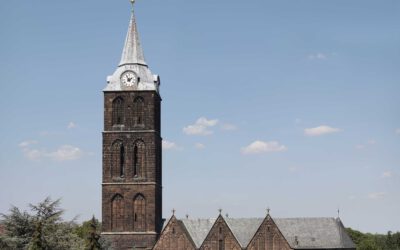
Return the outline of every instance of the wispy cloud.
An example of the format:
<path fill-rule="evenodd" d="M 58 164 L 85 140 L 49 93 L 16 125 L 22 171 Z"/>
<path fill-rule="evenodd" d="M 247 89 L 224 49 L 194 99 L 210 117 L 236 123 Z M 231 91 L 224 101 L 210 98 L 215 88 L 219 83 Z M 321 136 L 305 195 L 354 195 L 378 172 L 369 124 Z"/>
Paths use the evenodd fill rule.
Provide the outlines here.
<path fill-rule="evenodd" d="M 287 147 L 283 145 L 279 144 L 279 142 L 275 141 L 266 142 L 258 140 L 254 141 L 254 142 L 247 146 L 242 148 L 241 150 L 242 154 L 257 154 L 275 152 L 279 152 L 286 151 Z"/>
<path fill-rule="evenodd" d="M 218 119 L 208 119 L 204 117 L 201 117 L 193 124 L 183 128 L 183 132 L 188 135 L 200 135 L 204 136 L 206 135 L 210 135 L 214 132 L 209 128 L 213 127 L 218 124 Z"/>
<path fill-rule="evenodd" d="M 205 145 L 201 143 L 196 143 L 195 146 L 195 148 L 201 150 L 205 148 Z"/>
<path fill-rule="evenodd" d="M 356 145 L 355 148 L 361 150 L 367 148 L 369 146 L 375 145 L 376 143 L 376 141 L 372 139 L 369 140 L 365 143 Z"/>
<path fill-rule="evenodd" d="M 232 131 L 237 130 L 237 126 L 234 125 L 229 123 L 223 123 L 225 124 L 221 124 L 221 129 L 227 131 Z"/>
<path fill-rule="evenodd" d="M 393 175 L 394 174 L 390 171 L 386 171 L 382 173 L 381 177 L 384 178 L 391 178 Z"/>
<path fill-rule="evenodd" d="M 73 129 L 77 127 L 77 126 L 74 122 L 70 121 L 72 122 L 69 122 L 67 128 L 69 129 Z"/>
<path fill-rule="evenodd" d="M 170 141 L 164 140 L 162 142 L 162 147 L 164 150 L 168 150 L 179 149 L 179 148 L 176 143 Z"/>
<path fill-rule="evenodd" d="M 25 148 L 31 145 L 39 143 L 37 141 L 33 140 L 28 140 L 26 141 L 21 142 L 18 146 L 22 148 Z"/>
<path fill-rule="evenodd" d="M 326 125 L 322 125 L 317 127 L 311 128 L 307 128 L 304 130 L 304 134 L 308 136 L 320 136 L 324 135 L 329 134 L 340 132 L 342 131 L 341 129 L 332 127 Z"/>
<path fill-rule="evenodd" d="M 77 160 L 83 156 L 83 151 L 79 148 L 74 146 L 68 145 L 63 145 L 52 151 L 49 151 L 45 149 L 41 149 L 33 148 L 30 146 L 39 143 L 36 141 L 24 141 L 19 144 L 25 157 L 30 160 L 37 161 L 44 159 L 51 159 L 57 161 L 66 161 Z"/>
<path fill-rule="evenodd" d="M 83 153 L 81 149 L 77 147 L 69 145 L 62 145 L 55 151 L 48 153 L 46 156 L 58 161 L 65 161 L 76 160 L 82 157 Z"/>
<path fill-rule="evenodd" d="M 349 198 L 347 199 L 351 200 L 355 200 L 357 197 L 355 195 L 351 195 L 347 197 Z"/>
<path fill-rule="evenodd" d="M 384 192 L 371 192 L 373 193 L 369 193 L 368 196 L 369 199 L 380 199 L 385 197 L 386 195 L 386 193 Z"/>
<path fill-rule="evenodd" d="M 288 168 L 289 172 L 294 173 L 296 173 L 300 171 L 302 169 L 298 166 L 292 166 Z"/>
<path fill-rule="evenodd" d="M 396 136 L 397 135 L 400 135 L 400 128 L 397 128 L 395 131 Z"/>
<path fill-rule="evenodd" d="M 325 60 L 329 57 L 325 54 L 320 52 L 319 53 L 311 54 L 308 55 L 308 59 L 313 60 Z"/>

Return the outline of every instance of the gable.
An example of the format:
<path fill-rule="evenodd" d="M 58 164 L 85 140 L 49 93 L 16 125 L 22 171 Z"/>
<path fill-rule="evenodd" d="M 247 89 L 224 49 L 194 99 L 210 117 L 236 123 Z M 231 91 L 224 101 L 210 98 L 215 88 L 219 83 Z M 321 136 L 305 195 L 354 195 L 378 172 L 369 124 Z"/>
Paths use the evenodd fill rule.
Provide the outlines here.
<path fill-rule="evenodd" d="M 253 237 L 247 247 L 247 249 L 252 250 L 290 250 L 291 248 L 284 236 L 280 231 L 280 230 L 277 226 L 272 218 L 268 215 L 263 221 L 255 233 Z"/>
<path fill-rule="evenodd" d="M 221 250 L 223 249 L 238 250 L 242 249 L 238 241 L 235 237 L 228 225 L 222 216 L 219 216 L 199 249 L 204 250 Z"/>
<path fill-rule="evenodd" d="M 185 228 L 179 220 L 178 221 L 174 215 L 171 218 L 160 234 L 160 236 L 153 249 L 156 250 L 195 250 L 196 248 L 193 242 L 187 232 Z"/>

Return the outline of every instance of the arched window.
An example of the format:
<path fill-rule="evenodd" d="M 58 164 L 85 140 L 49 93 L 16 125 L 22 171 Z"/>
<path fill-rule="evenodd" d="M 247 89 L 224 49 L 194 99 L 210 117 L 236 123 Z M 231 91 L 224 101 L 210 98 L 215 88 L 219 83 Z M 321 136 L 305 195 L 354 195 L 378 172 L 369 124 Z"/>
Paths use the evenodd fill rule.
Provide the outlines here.
<path fill-rule="evenodd" d="M 145 145 L 143 141 L 142 140 L 138 140 L 134 143 L 133 148 L 132 156 L 133 158 L 133 173 L 134 177 L 142 177 L 144 176 L 145 166 L 145 159 L 146 154 Z"/>
<path fill-rule="evenodd" d="M 111 225 L 112 231 L 116 232 L 120 232 L 124 231 L 124 224 L 123 226 L 124 220 L 124 200 L 122 196 L 123 195 L 117 194 L 113 197 L 111 204 Z"/>
<path fill-rule="evenodd" d="M 134 223 L 134 231 L 137 232 L 142 232 L 146 231 L 146 201 L 143 195 L 139 194 L 135 197 L 134 202 L 134 217 L 133 215 Z"/>
<path fill-rule="evenodd" d="M 124 164 L 125 166 L 125 149 L 123 144 L 122 141 L 118 140 L 112 145 L 112 149 L 111 166 L 112 176 L 115 177 L 120 176 L 118 177 L 123 177 L 125 173 Z"/>
<path fill-rule="evenodd" d="M 124 100 L 120 97 L 116 97 L 118 98 L 115 98 L 112 104 L 112 121 L 113 125 L 122 125 L 124 122 Z"/>
<path fill-rule="evenodd" d="M 144 101 L 143 97 L 139 97 L 141 96 L 134 98 L 134 108 L 135 112 L 134 113 L 135 125 L 143 125 L 144 123 Z"/>

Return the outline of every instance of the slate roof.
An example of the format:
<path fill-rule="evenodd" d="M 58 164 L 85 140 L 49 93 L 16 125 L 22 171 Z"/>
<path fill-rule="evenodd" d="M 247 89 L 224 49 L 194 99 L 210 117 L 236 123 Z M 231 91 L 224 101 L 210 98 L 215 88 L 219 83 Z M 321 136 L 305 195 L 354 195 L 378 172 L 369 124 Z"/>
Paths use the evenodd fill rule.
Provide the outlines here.
<path fill-rule="evenodd" d="M 196 246 L 196 248 L 199 248 L 207 236 L 209 232 L 214 224 L 216 220 L 217 219 L 182 219 L 181 221 L 186 228 L 187 231 L 191 237 Z"/>
<path fill-rule="evenodd" d="M 343 225 L 340 219 L 330 218 L 272 218 L 275 223 L 289 244 L 291 248 L 296 249 L 355 249 L 355 245 L 347 234 Z M 238 241 L 242 248 L 246 248 L 265 219 L 266 218 L 231 218 L 223 217 L 228 226 Z M 197 249 L 200 247 L 217 219 L 182 219 L 181 221 L 195 244 Z"/>
<path fill-rule="evenodd" d="M 140 42 L 136 21 L 133 9 L 132 8 L 132 13 L 127 34 L 126 37 L 125 43 L 122 54 L 120 64 L 118 65 L 132 64 L 136 64 L 147 65 L 145 61 L 143 50 L 141 45 Z"/>
<path fill-rule="evenodd" d="M 275 218 L 274 221 L 283 235 L 286 239 L 291 247 L 297 249 L 319 249 L 323 248 L 325 249 L 348 248 L 355 248 L 355 246 L 346 232 L 340 220 L 333 218 Z M 295 241 L 297 236 L 297 242 Z"/>
<path fill-rule="evenodd" d="M 264 218 L 224 218 L 229 227 L 241 246 L 241 247 L 245 248 L 250 242 L 253 237 L 264 220 Z"/>

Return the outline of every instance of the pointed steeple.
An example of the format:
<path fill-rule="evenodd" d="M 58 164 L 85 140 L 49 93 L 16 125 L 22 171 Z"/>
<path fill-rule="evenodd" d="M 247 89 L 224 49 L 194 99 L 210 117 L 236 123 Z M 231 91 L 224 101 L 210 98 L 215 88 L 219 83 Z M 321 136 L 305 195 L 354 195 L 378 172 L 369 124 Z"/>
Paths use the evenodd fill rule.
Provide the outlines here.
<path fill-rule="evenodd" d="M 153 90 L 159 93 L 160 79 L 159 75 L 153 75 L 146 62 L 144 56 L 140 41 L 136 23 L 133 5 L 134 5 L 135 0 L 130 0 L 132 4 L 132 12 L 128 30 L 122 54 L 121 60 L 117 68 L 113 74 L 107 77 L 107 85 L 103 91 L 146 91 Z M 122 80 L 123 76 L 127 74 L 135 77 L 131 77 L 128 79 L 135 79 L 127 83 Z"/>
<path fill-rule="evenodd" d="M 124 47 L 123 50 L 121 60 L 119 66 L 121 66 L 129 64 L 138 64 L 147 66 L 147 65 L 145 61 L 143 50 L 141 46 L 137 27 L 136 22 L 134 11 L 134 1 L 130 1 L 132 2 L 132 12 L 129 26 Z"/>

